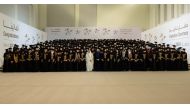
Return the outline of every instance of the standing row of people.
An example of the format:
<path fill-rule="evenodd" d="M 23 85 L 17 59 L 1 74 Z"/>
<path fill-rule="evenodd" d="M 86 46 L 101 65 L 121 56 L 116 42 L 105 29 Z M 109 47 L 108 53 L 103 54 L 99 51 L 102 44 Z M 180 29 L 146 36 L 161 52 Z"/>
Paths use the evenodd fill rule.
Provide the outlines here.
<path fill-rule="evenodd" d="M 175 45 L 171 47 L 170 45 L 161 44 L 146 42 L 142 40 L 136 39 L 138 40 L 114 39 L 101 39 L 97 40 L 83 39 L 70 39 L 66 40 L 59 40 L 47 41 L 33 45 L 31 45 L 28 47 L 24 45 L 20 48 L 16 45 L 12 48 L 6 49 L 4 56 L 4 61 L 3 72 L 36 72 L 40 71 L 44 72 L 51 71 L 86 71 L 84 70 L 91 71 L 91 70 L 98 71 L 119 71 L 138 70 L 142 71 L 149 70 L 188 70 L 187 55 L 186 51 L 182 48 L 180 49 L 176 49 Z"/>

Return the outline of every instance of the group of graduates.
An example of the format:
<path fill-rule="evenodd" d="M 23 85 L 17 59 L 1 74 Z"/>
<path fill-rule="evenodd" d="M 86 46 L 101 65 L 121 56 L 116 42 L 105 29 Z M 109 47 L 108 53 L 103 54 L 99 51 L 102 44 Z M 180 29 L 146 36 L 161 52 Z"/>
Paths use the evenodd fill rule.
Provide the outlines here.
<path fill-rule="evenodd" d="M 130 70 L 135 71 L 144 71 L 149 70 L 153 71 L 176 70 L 188 70 L 187 54 L 184 48 L 179 48 L 177 49 L 175 45 L 172 46 L 163 44 L 152 43 L 137 39 L 138 40 L 118 39 L 100 39 L 96 40 L 88 39 L 57 39 L 57 40 L 41 42 L 37 44 L 28 46 L 23 45 L 20 49 L 18 45 L 14 45 L 14 47 L 6 49 L 4 55 L 4 59 L 3 72 L 35 72 L 42 71 L 40 72 L 57 71 L 85 71 L 87 66 L 85 57 L 87 50 L 91 50 L 93 57 L 93 71 L 126 71 Z"/>

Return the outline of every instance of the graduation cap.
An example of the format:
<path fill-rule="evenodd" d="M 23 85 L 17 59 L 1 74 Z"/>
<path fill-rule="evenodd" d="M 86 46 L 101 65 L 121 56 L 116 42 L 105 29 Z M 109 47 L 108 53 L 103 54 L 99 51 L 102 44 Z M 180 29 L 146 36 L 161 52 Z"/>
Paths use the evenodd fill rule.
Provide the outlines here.
<path fill-rule="evenodd" d="M 183 48 L 181 47 L 179 47 L 178 46 L 177 51 L 179 51 Z"/>
<path fill-rule="evenodd" d="M 6 53 L 9 49 L 5 49 Z"/>

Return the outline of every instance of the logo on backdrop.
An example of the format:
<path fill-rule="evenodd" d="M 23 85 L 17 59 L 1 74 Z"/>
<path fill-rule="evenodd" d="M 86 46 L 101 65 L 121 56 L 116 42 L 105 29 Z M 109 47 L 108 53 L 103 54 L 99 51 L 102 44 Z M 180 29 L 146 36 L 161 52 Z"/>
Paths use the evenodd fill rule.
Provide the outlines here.
<path fill-rule="evenodd" d="M 19 31 L 19 26 L 15 24 L 13 24 L 11 23 L 10 25 L 6 24 L 4 18 L 3 20 L 3 27 L 9 29 L 13 31 Z"/>
<path fill-rule="evenodd" d="M 13 32 L 16 31 L 16 32 L 19 31 L 19 26 L 15 24 L 11 23 L 8 25 L 8 22 L 7 24 L 3 18 L 2 22 L 3 20 L 3 28 L 7 29 L 10 31 L 8 32 L 4 30 L 3 32 L 3 36 L 7 36 L 9 38 L 18 38 L 20 37 L 16 34 L 10 32 L 13 31 Z"/>
<path fill-rule="evenodd" d="M 189 30 L 188 29 L 189 25 L 187 24 L 185 24 L 182 26 L 179 25 L 171 29 L 169 29 L 169 35 L 170 33 L 169 38 L 175 38 L 179 37 L 188 36 L 188 32 Z"/>
<path fill-rule="evenodd" d="M 9 37 L 13 38 L 17 38 L 18 40 L 19 36 L 18 35 L 4 31 L 3 32 L 3 36 L 7 36 L 9 39 Z"/>

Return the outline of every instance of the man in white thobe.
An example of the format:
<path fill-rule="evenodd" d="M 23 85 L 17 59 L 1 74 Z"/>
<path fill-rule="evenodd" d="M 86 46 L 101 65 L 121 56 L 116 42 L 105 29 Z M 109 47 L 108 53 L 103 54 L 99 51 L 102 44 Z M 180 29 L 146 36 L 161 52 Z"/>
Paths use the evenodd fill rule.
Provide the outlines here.
<path fill-rule="evenodd" d="M 93 54 L 89 48 L 86 54 L 86 70 L 88 71 L 92 71 L 93 69 L 94 63 L 94 59 Z"/>

